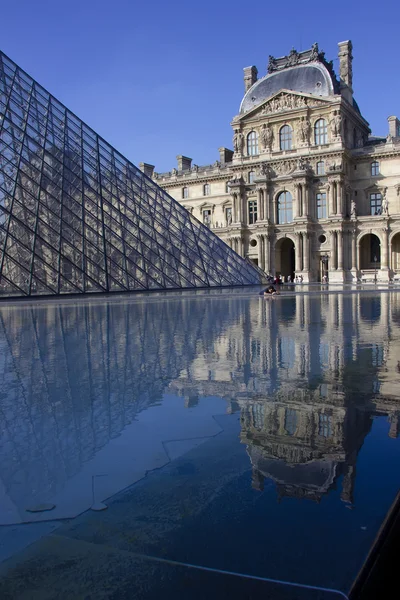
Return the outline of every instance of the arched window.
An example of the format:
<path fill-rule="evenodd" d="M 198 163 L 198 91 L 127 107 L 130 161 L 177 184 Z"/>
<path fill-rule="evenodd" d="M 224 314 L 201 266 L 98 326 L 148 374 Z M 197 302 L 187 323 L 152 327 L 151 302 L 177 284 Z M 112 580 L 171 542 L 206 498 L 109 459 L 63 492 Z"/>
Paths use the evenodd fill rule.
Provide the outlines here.
<path fill-rule="evenodd" d="M 314 134 L 315 144 L 318 145 L 323 145 L 328 143 L 328 138 L 327 123 L 325 119 L 318 119 L 315 124 L 314 127 Z"/>
<path fill-rule="evenodd" d="M 182 198 L 184 199 L 189 197 L 189 189 L 187 187 L 183 187 L 182 190 Z"/>
<path fill-rule="evenodd" d="M 259 154 L 258 147 L 258 135 L 256 131 L 252 131 L 248 134 L 247 139 L 247 152 L 248 156 L 254 156 Z"/>
<path fill-rule="evenodd" d="M 293 201 L 291 193 L 287 191 L 284 191 L 279 194 L 277 201 L 277 223 L 280 224 L 288 223 L 293 221 Z"/>
<path fill-rule="evenodd" d="M 375 176 L 379 175 L 379 162 L 375 161 L 371 163 L 371 176 Z"/>
<path fill-rule="evenodd" d="M 203 195 L 205 196 L 210 195 L 210 184 L 206 183 L 205 185 L 204 183 L 203 190 Z"/>
<path fill-rule="evenodd" d="M 249 184 L 253 184 L 254 182 L 255 175 L 255 171 L 250 171 L 248 174 L 248 182 Z"/>
<path fill-rule="evenodd" d="M 325 165 L 324 161 L 318 161 L 316 167 L 316 171 L 317 175 L 325 175 Z"/>
<path fill-rule="evenodd" d="M 284 125 L 280 130 L 279 135 L 280 145 L 280 149 L 283 150 L 291 150 L 292 148 L 292 128 L 288 125 Z"/>

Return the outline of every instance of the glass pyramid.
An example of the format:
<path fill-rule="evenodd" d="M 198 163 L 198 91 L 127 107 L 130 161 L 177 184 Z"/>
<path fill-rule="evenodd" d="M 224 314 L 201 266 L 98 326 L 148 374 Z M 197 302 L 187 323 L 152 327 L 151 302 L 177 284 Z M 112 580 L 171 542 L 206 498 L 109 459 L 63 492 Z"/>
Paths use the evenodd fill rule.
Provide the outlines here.
<path fill-rule="evenodd" d="M 261 281 L 259 272 L 233 251 L 220 239 L 44 89 L 6 56 L 0 52 L 0 297 L 113 292 L 257 284 Z"/>

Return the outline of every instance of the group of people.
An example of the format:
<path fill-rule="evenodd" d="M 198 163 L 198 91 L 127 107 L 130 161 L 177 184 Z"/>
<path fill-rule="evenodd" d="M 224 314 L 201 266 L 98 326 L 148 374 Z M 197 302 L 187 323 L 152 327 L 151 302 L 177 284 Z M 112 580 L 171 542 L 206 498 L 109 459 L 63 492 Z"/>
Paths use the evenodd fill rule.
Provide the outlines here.
<path fill-rule="evenodd" d="M 267 279 L 268 283 L 274 284 L 277 285 L 281 285 L 286 282 L 287 283 L 292 283 L 292 278 L 289 274 L 285 281 L 285 277 L 268 275 Z M 293 283 L 297 283 L 299 284 L 303 283 L 303 277 L 300 273 L 300 275 L 296 275 L 293 280 Z"/>

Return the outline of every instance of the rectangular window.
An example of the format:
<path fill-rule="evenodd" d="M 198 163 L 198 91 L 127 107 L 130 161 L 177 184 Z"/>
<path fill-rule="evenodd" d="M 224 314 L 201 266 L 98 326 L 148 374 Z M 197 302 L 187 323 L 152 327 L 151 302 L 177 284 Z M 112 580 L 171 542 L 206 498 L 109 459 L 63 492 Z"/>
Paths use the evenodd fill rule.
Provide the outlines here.
<path fill-rule="evenodd" d="M 249 224 L 253 224 L 257 222 L 257 201 L 249 201 L 248 206 L 248 215 L 249 219 L 248 220 Z"/>
<path fill-rule="evenodd" d="M 319 219 L 323 219 L 327 218 L 327 206 L 326 193 L 319 193 L 316 195 L 317 209 L 317 218 Z"/>
<path fill-rule="evenodd" d="M 377 215 L 381 215 L 382 207 L 382 197 L 380 193 L 372 193 L 374 194 L 370 194 L 370 209 L 371 213 L 370 214 L 375 216 Z"/>
<path fill-rule="evenodd" d="M 207 226 L 210 226 L 211 224 L 211 209 L 205 209 L 207 210 L 203 210 L 203 224 Z"/>
<path fill-rule="evenodd" d="M 185 199 L 189 197 L 189 189 L 187 187 L 183 187 L 185 188 L 182 188 L 182 198 Z"/>
<path fill-rule="evenodd" d="M 330 415 L 324 414 L 320 414 L 319 417 L 319 435 L 323 437 L 327 438 L 332 436 L 332 416 Z"/>

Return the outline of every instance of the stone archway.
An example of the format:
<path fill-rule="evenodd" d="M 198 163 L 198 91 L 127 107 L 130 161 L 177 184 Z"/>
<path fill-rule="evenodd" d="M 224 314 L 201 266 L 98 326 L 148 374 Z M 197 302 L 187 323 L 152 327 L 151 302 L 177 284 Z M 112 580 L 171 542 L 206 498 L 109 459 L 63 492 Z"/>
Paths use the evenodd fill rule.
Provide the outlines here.
<path fill-rule="evenodd" d="M 376 235 L 371 233 L 363 236 L 359 242 L 359 267 L 361 271 L 380 269 L 381 265 L 381 243 L 379 237 Z"/>
<path fill-rule="evenodd" d="M 391 267 L 394 272 L 400 273 L 400 231 L 392 237 L 391 244 Z"/>
<path fill-rule="evenodd" d="M 286 280 L 289 275 L 293 281 L 295 274 L 295 245 L 292 239 L 286 237 L 278 240 L 275 246 L 275 267 L 276 275 L 280 275 Z"/>

